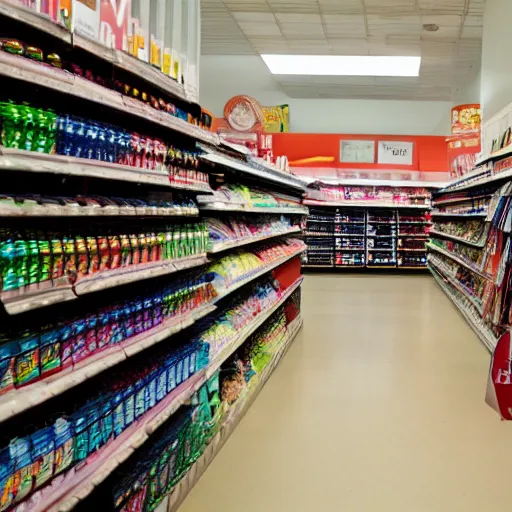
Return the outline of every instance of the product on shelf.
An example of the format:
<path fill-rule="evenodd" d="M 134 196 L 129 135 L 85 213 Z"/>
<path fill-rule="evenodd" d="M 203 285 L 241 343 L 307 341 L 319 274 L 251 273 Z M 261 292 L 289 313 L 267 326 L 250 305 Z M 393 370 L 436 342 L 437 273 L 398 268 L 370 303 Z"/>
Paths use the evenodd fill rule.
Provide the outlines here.
<path fill-rule="evenodd" d="M 58 115 L 52 112 L 10 102 L 0 104 L 0 116 L 2 123 L 2 145 L 7 148 L 53 154 L 123 165 L 149 171 L 169 173 L 171 183 L 181 185 L 197 184 L 209 188 L 207 174 L 198 170 L 199 165 L 198 152 L 181 149 L 165 143 L 161 140 L 132 133 L 115 126 L 69 115 Z"/>
<path fill-rule="evenodd" d="M 460 222 L 450 221 L 440 221 L 434 224 L 433 230 L 441 234 L 449 235 L 457 238 L 461 240 L 475 244 L 482 243 L 487 239 L 487 232 L 489 228 L 489 224 L 484 222 L 481 220 L 469 220 Z"/>
<path fill-rule="evenodd" d="M 118 227 L 104 232 L 99 228 L 69 233 L 46 231 L 19 231 L 4 229 L 0 230 L 0 287 L 3 292 L 22 289 L 29 291 L 67 284 L 73 284 L 85 278 L 106 272 L 148 264 L 198 255 L 206 252 L 208 244 L 207 226 L 203 223 L 163 226 L 160 232 L 142 232 L 143 227 L 131 226 L 132 233 L 121 233 Z"/>
<path fill-rule="evenodd" d="M 222 248 L 226 244 L 250 241 L 257 238 L 275 236 L 289 232 L 295 227 L 291 219 L 283 216 L 278 217 L 274 216 L 266 216 L 268 217 L 244 218 L 233 217 L 228 219 L 218 219 L 208 218 L 206 221 L 210 234 L 210 238 L 213 248 L 218 247 Z"/>
<path fill-rule="evenodd" d="M 199 203 L 207 206 L 211 204 L 214 205 L 219 203 L 235 207 L 237 205 L 240 209 L 261 208 L 297 208 L 301 206 L 299 200 L 286 195 L 274 192 L 270 192 L 260 189 L 238 184 L 225 184 L 218 188 L 212 195 L 204 196 L 198 196 Z"/>

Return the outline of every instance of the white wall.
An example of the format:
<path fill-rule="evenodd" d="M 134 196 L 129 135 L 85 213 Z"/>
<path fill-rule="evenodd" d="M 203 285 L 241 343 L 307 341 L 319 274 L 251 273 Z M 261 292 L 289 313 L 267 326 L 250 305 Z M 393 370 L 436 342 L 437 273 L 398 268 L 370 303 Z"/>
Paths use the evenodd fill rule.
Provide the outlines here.
<path fill-rule="evenodd" d="M 512 33 L 510 29 L 510 22 L 512 18 L 512 0 L 487 0 L 485 7 L 483 38 L 481 92 L 484 122 L 492 117 L 500 110 L 512 102 L 512 61 L 509 55 L 512 42 Z"/>
<path fill-rule="evenodd" d="M 370 100 L 314 99 L 296 99 L 288 97 L 276 82 L 259 56 L 220 56 L 202 55 L 200 65 L 200 103 L 216 116 L 222 116 L 225 102 L 235 95 L 244 94 L 252 96 L 263 105 L 275 105 L 288 103 L 290 107 L 291 130 L 295 132 L 310 133 L 342 133 L 408 135 L 446 135 L 450 133 L 450 116 L 451 102 Z"/>

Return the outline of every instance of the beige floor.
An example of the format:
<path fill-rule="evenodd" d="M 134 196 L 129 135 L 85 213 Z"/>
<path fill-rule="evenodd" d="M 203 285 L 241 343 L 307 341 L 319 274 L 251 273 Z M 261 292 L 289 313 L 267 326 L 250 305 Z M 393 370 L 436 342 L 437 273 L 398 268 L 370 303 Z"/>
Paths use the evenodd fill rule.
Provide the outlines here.
<path fill-rule="evenodd" d="M 416 276 L 315 276 L 306 277 L 303 296 L 304 329 L 235 432 L 181 507 L 182 512 L 510 512 L 512 500 L 512 424 L 504 423 L 484 402 L 489 354 L 431 278 Z"/>

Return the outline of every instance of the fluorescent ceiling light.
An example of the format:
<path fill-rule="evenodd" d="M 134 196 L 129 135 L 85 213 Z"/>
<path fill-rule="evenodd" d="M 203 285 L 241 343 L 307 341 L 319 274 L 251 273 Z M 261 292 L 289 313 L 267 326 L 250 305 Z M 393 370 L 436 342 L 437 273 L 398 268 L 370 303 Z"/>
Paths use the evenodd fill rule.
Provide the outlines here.
<path fill-rule="evenodd" d="M 409 56 L 342 56 L 320 55 L 278 55 L 266 54 L 261 56 L 272 74 L 289 75 L 312 75 L 335 76 L 383 76 L 406 77 L 415 77 L 419 76 L 421 57 Z"/>

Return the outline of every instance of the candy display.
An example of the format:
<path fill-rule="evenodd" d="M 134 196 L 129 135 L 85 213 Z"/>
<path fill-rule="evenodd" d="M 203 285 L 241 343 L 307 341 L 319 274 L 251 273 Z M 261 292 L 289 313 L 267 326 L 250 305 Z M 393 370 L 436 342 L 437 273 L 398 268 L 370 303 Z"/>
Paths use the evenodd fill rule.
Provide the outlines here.
<path fill-rule="evenodd" d="M 0 450 L 0 461 L 2 472 L 1 509 L 5 510 L 24 499 L 57 476 L 83 461 L 144 416 L 177 387 L 208 363 L 207 348 L 198 342 L 190 342 L 184 346 L 163 352 L 133 365 L 123 373 L 115 372 L 104 382 L 93 398 L 83 398 L 82 403 L 75 406 L 73 411 L 56 419 L 53 425 L 13 439 Z"/>
<path fill-rule="evenodd" d="M 198 170 L 199 164 L 197 151 L 179 149 L 158 139 L 129 132 L 113 125 L 101 123 L 71 115 L 57 115 L 53 112 L 11 102 L 2 102 L 0 106 L 0 116 L 2 123 L 2 144 L 8 148 L 49 153 L 128 166 L 150 171 L 169 173 L 171 183 L 179 185 L 199 184 L 208 189 L 208 175 Z"/>
<path fill-rule="evenodd" d="M 72 284 L 94 274 L 143 265 L 168 260 L 184 258 L 205 253 L 208 247 L 208 235 L 205 223 L 163 226 L 160 232 L 142 232 L 142 226 L 131 225 L 132 233 L 122 233 L 119 228 L 114 227 L 103 233 L 97 229 L 88 229 L 80 233 L 38 232 L 23 232 L 0 229 L 0 285 L 3 292 L 29 287 L 36 288 L 41 285 L 57 286 L 66 282 Z"/>
<path fill-rule="evenodd" d="M 238 250 L 237 252 L 223 257 L 210 266 L 208 270 L 214 277 L 214 285 L 220 294 L 225 290 L 235 286 L 241 281 L 245 280 L 280 261 L 293 255 L 298 254 L 305 249 L 305 244 L 300 240 L 290 238 L 279 242 L 267 243 L 256 249 L 254 249 L 250 252 Z"/>
<path fill-rule="evenodd" d="M 0 335 L 2 342 L 0 346 L 0 394 L 35 382 L 48 377 L 53 374 L 77 366 L 87 358 L 120 344 L 132 341 L 139 335 L 161 327 L 173 319 L 184 315 L 203 305 L 210 303 L 217 295 L 207 276 L 194 275 L 189 278 L 176 279 L 171 285 L 159 288 L 155 291 L 151 288 L 141 290 L 139 295 L 130 300 L 120 301 L 70 319 L 62 319 L 50 324 L 35 325 L 18 331 L 4 330 Z"/>
<path fill-rule="evenodd" d="M 426 268 L 426 243 L 431 223 L 427 207 L 424 211 L 415 209 L 407 210 L 377 209 L 323 207 L 313 206 L 307 219 L 306 242 L 308 246 L 305 265 L 312 267 L 355 267 L 418 268 Z M 414 252 L 419 254 L 406 254 Z"/>
<path fill-rule="evenodd" d="M 306 204 L 316 204 L 316 202 L 336 202 L 352 204 L 355 206 L 359 203 L 365 205 L 368 203 L 375 203 L 376 208 L 380 205 L 389 206 L 398 205 L 396 206 L 419 205 L 429 207 L 430 203 L 431 195 L 428 189 L 419 187 L 412 187 L 408 188 L 402 187 L 378 186 L 360 186 L 338 185 L 328 185 L 324 183 L 316 182 L 309 187 L 307 198 L 313 202 L 306 201 Z"/>
<path fill-rule="evenodd" d="M 210 218 L 206 220 L 213 249 L 223 247 L 227 244 L 248 242 L 253 239 L 268 236 L 275 236 L 289 232 L 294 228 L 293 222 L 291 218 L 271 216 L 266 217 L 246 218 L 231 218 L 224 220 Z M 296 227 L 297 231 L 300 228 Z"/>
<path fill-rule="evenodd" d="M 27 58 L 41 62 L 45 62 L 53 67 L 62 68 L 62 62 L 60 57 L 55 53 L 50 53 L 45 57 L 42 50 L 34 46 L 29 46 L 15 39 L 0 39 L 0 49 L 4 51 L 15 55 L 27 57 Z"/>
<path fill-rule="evenodd" d="M 208 206 L 221 204 L 232 207 L 236 209 L 267 208 L 285 208 L 295 209 L 301 206 L 300 201 L 292 197 L 274 192 L 271 193 L 257 188 L 249 187 L 239 184 L 225 184 L 216 189 L 213 195 L 202 196 L 198 196 L 198 202 L 204 206 Z"/>

